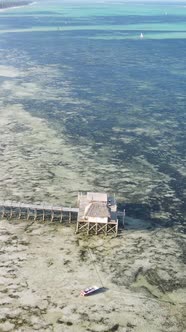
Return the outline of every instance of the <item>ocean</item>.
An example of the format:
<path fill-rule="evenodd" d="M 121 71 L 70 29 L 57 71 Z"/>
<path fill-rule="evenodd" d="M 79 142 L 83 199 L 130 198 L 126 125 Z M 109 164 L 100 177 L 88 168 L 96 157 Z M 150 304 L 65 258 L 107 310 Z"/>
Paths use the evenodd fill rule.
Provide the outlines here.
<path fill-rule="evenodd" d="M 185 332 L 185 238 L 184 221 L 186 70 L 186 6 L 183 2 L 159 3 L 112 1 L 77 2 L 80 0 L 40 1 L 32 5 L 0 11 L 0 201 L 5 200 L 28 203 L 46 203 L 58 205 L 72 206 L 76 204 L 78 191 L 94 191 L 115 193 L 119 210 L 126 209 L 125 227 L 119 230 L 118 236 L 75 234 L 75 224 L 33 220 L 33 214 L 27 221 L 22 214 L 21 220 L 0 213 L 0 331 L 81 332 L 93 331 L 142 332 Z M 88 297 L 81 297 L 79 292 L 94 285 L 100 286 L 100 292 Z"/>
<path fill-rule="evenodd" d="M 186 4 L 182 2 L 160 3 L 140 2 L 132 3 L 119 1 L 88 3 L 60 1 L 40 1 L 28 6 L 0 11 L 0 147 L 0 199 L 28 202 L 47 202 L 74 205 L 79 191 L 98 191 L 115 193 L 121 208 L 125 207 L 128 215 L 169 225 L 176 221 L 182 223 L 184 219 L 185 143 L 186 79 Z"/>

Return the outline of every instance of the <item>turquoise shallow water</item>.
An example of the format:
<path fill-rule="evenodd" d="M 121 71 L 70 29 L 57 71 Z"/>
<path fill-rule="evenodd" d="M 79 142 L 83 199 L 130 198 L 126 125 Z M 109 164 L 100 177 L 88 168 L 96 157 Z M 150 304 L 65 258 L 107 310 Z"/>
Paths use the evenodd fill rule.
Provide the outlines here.
<path fill-rule="evenodd" d="M 27 121 L 25 113 L 32 117 L 33 126 L 40 128 L 39 135 L 35 129 L 27 129 L 27 146 L 15 145 L 22 157 L 15 168 L 6 169 L 7 159 L 2 159 L 4 173 L 16 173 L 17 182 L 12 185 L 11 180 L 1 180 L 1 195 L 33 200 L 60 200 L 69 202 L 75 197 L 78 190 L 92 190 L 116 192 L 121 204 L 127 203 L 128 213 L 156 220 L 166 221 L 183 220 L 184 216 L 185 142 L 186 68 L 185 64 L 186 52 L 186 8 L 184 4 L 89 4 L 64 4 L 58 1 L 54 2 L 48 1 L 44 7 L 42 2 L 22 8 L 10 9 L 0 13 L 0 48 L 2 117 L 4 116 L 3 107 L 13 108 L 19 114 L 19 121 Z M 37 170 L 28 171 L 30 180 L 26 189 L 19 188 L 20 167 L 29 169 L 32 161 Z M 20 125 L 16 125 L 14 129 L 16 139 L 20 142 Z M 36 120 L 45 122 L 48 127 L 42 132 L 40 124 Z M 45 170 L 48 181 L 43 182 L 42 175 Z M 44 155 L 38 151 L 48 146 Z M 38 165 L 42 164 L 43 169 L 35 164 L 36 153 Z M 37 172 L 37 179 L 32 175 Z M 140 39 L 141 32 L 145 38 Z M 9 129 L 8 136 L 13 135 Z M 24 112 L 20 114 L 20 106 Z M 2 135 L 8 134 L 2 130 Z"/>
<path fill-rule="evenodd" d="M 83 30 L 118 31 L 118 38 L 121 38 L 120 31 L 127 32 L 127 36 L 123 35 L 123 38 L 133 38 L 133 31 L 141 31 L 146 32 L 146 38 L 169 38 L 175 37 L 185 38 L 186 26 L 185 18 L 186 16 L 186 5 L 183 3 L 170 4 L 140 3 L 113 3 L 81 4 L 76 3 L 72 4 L 65 3 L 58 1 L 50 2 L 45 2 L 45 7 L 41 1 L 34 5 L 20 8 L 7 10 L 1 13 L 1 32 L 14 31 L 52 31 L 56 29 L 61 29 L 62 31 Z M 23 21 L 20 27 L 20 17 Z M 136 38 L 140 37 L 135 33 Z"/>

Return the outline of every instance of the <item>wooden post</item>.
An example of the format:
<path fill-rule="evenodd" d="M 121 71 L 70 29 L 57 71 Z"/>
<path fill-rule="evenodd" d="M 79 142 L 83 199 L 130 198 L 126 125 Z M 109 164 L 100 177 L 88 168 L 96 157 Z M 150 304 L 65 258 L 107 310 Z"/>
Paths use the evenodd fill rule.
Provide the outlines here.
<path fill-rule="evenodd" d="M 78 232 L 79 226 L 79 221 L 77 219 L 76 230 L 75 234 L 79 233 Z"/>
<path fill-rule="evenodd" d="M 43 219 L 42 217 L 43 221 L 45 221 L 45 210 L 43 205 Z"/>
<path fill-rule="evenodd" d="M 34 213 L 34 221 L 36 221 L 37 217 L 37 208 L 35 208 Z"/>
<path fill-rule="evenodd" d="M 116 238 L 118 234 L 118 221 L 117 219 L 116 228 Z"/>
<path fill-rule="evenodd" d="M 69 211 L 69 223 L 71 223 L 71 211 Z"/>
<path fill-rule="evenodd" d="M 123 211 L 123 227 L 124 229 L 124 225 L 125 213 L 125 208 Z"/>
<path fill-rule="evenodd" d="M 16 203 L 12 202 L 0 201 L 0 215 L 3 219 L 4 217 L 13 218 L 15 215 L 17 219 L 19 219 L 23 218 L 23 216 L 28 220 L 30 219 L 29 218 L 33 216 L 34 221 L 38 219 L 45 221 L 48 217 L 48 213 L 49 215 L 49 221 L 50 219 L 50 212 L 51 214 L 51 221 L 55 220 L 55 212 L 56 214 L 56 218 L 57 216 L 59 221 L 59 218 L 61 223 L 64 217 L 66 218 L 64 219 L 70 222 L 68 223 L 72 222 L 75 213 L 78 212 L 78 209 L 68 208 L 63 209 L 61 206 L 52 206 L 52 207 L 48 205 L 28 204 L 24 204 L 20 202 Z"/>
<path fill-rule="evenodd" d="M 90 225 L 89 221 L 88 223 L 87 228 L 87 235 L 89 235 Z"/>
<path fill-rule="evenodd" d="M 21 203 L 19 206 L 19 212 L 18 219 L 22 218 L 21 217 L 21 211 L 22 213 L 21 208 Z"/>
<path fill-rule="evenodd" d="M 63 215 L 62 210 L 62 209 L 61 209 L 60 222 L 61 224 L 62 222 Z"/>
<path fill-rule="evenodd" d="M 54 212 L 52 207 L 51 212 L 51 222 L 53 222 L 54 216 Z"/>
<path fill-rule="evenodd" d="M 10 207 L 10 219 L 11 219 L 13 214 L 12 205 Z"/>
<path fill-rule="evenodd" d="M 5 206 L 3 205 L 2 218 L 4 218 L 5 214 Z"/>
<path fill-rule="evenodd" d="M 29 220 L 30 215 L 30 211 L 28 207 L 27 209 L 27 220 Z"/>

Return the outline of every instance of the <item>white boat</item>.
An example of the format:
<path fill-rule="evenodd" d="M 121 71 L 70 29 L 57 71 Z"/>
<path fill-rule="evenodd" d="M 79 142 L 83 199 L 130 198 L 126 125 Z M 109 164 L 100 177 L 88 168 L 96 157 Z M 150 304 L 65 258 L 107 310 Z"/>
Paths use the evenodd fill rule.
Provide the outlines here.
<path fill-rule="evenodd" d="M 140 39 L 143 39 L 144 37 L 143 33 L 140 34 Z"/>
<path fill-rule="evenodd" d="M 100 289 L 101 288 L 97 286 L 94 286 L 87 288 L 81 291 L 80 294 L 82 296 L 87 296 L 92 294 L 93 293 L 94 293 Z"/>

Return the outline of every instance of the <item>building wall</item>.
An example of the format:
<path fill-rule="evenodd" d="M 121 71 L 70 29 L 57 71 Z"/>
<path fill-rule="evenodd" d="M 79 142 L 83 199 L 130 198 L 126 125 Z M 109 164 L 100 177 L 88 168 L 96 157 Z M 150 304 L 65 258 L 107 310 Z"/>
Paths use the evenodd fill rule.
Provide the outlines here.
<path fill-rule="evenodd" d="M 103 202 L 107 203 L 107 194 L 103 193 L 88 192 L 87 195 L 87 200 L 90 202 L 95 201 L 99 202 Z"/>

